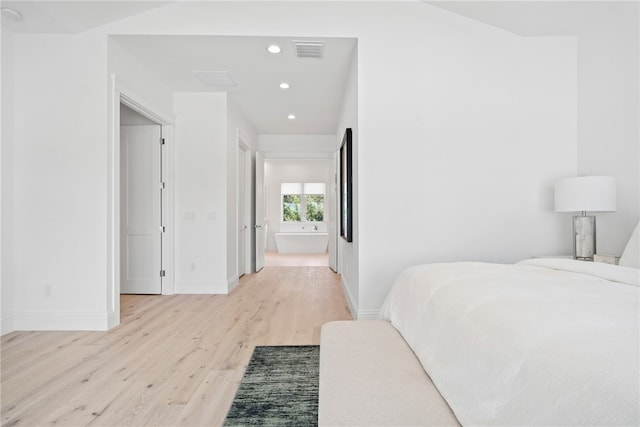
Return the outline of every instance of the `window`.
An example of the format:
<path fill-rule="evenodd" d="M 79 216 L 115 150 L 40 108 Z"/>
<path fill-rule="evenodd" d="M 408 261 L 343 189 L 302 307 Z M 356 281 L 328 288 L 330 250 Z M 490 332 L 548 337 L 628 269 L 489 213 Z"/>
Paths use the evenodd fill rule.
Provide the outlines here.
<path fill-rule="evenodd" d="M 308 194 L 304 195 L 305 207 L 305 216 L 307 221 L 316 221 L 320 222 L 324 220 L 324 195 L 318 194 Z"/>
<path fill-rule="evenodd" d="M 325 183 L 281 183 L 282 210 L 282 222 L 300 222 L 304 221 L 317 222 L 324 221 L 324 209 Z"/>
<path fill-rule="evenodd" d="M 301 221 L 301 198 L 299 194 L 283 194 L 283 221 L 288 222 L 292 221 L 297 222 Z"/>

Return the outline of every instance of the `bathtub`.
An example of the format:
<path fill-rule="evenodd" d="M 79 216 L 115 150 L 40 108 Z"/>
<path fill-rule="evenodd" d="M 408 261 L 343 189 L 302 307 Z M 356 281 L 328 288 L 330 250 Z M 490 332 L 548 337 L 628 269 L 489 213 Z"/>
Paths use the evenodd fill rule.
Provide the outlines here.
<path fill-rule="evenodd" d="M 324 232 L 276 232 L 274 235 L 277 251 L 281 253 L 326 253 L 328 246 L 328 233 Z"/>

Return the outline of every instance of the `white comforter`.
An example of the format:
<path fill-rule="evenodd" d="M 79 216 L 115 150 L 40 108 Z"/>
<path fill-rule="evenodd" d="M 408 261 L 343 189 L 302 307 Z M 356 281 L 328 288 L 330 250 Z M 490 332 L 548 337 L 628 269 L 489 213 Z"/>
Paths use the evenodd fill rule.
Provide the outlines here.
<path fill-rule="evenodd" d="M 639 270 L 605 264 L 559 259 L 534 259 L 511 265 L 479 263 L 453 263 L 420 265 L 407 269 L 399 276 L 382 309 L 382 318 L 390 321 L 404 337 L 461 423 L 467 425 L 640 425 Z"/>

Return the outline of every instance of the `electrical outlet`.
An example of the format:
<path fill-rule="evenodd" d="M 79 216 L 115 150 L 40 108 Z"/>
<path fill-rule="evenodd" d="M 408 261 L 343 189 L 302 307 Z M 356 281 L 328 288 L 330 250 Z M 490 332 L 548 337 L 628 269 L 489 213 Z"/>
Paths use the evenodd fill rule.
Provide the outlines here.
<path fill-rule="evenodd" d="M 190 269 L 191 271 L 195 271 L 196 269 L 196 263 L 192 261 L 190 264 Z"/>
<path fill-rule="evenodd" d="M 49 284 L 46 284 L 44 288 L 44 296 L 48 298 L 53 297 L 53 285 Z"/>

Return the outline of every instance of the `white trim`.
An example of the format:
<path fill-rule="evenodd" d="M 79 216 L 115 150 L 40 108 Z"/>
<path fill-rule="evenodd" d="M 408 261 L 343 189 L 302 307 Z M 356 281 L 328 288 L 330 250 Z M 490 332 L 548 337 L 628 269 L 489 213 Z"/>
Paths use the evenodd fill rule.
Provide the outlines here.
<path fill-rule="evenodd" d="M 247 151 L 251 153 L 253 151 L 251 146 L 248 144 L 249 139 L 241 128 L 236 128 L 236 138 L 238 142 L 238 144 L 242 147 Z"/>
<path fill-rule="evenodd" d="M 237 277 L 229 277 L 227 281 L 227 285 L 228 293 L 229 293 L 237 287 L 238 287 L 239 283 L 239 278 Z"/>
<path fill-rule="evenodd" d="M 355 320 L 377 320 L 379 315 L 379 310 L 371 309 L 359 309 L 358 306 L 357 301 L 355 301 L 349 290 L 348 283 L 346 279 L 342 274 L 341 281 L 350 311 Z"/>
<path fill-rule="evenodd" d="M 118 312 L 112 311 L 107 314 L 107 330 L 110 329 L 119 324 L 119 310 Z"/>
<path fill-rule="evenodd" d="M 167 231 L 163 236 L 163 249 L 162 253 L 163 261 L 163 267 L 166 274 L 163 280 L 162 295 L 173 295 L 175 292 L 175 258 L 174 254 L 175 246 L 175 214 L 174 210 L 175 202 L 175 187 L 174 164 L 175 154 L 174 131 L 174 127 L 168 125 L 162 127 L 162 133 L 166 143 L 164 147 L 163 163 L 163 178 L 166 184 L 163 216 L 165 226 Z"/>
<path fill-rule="evenodd" d="M 251 146 L 248 138 L 241 128 L 237 128 L 236 133 L 238 144 L 245 150 L 245 218 L 247 221 L 248 229 L 245 235 L 245 270 L 242 274 L 251 274 L 255 269 L 253 258 L 255 251 L 254 246 L 255 240 L 253 237 L 255 219 L 253 217 L 255 213 L 255 201 L 254 192 L 255 178 L 254 180 L 255 169 L 253 166 L 253 160 L 255 156 L 255 151 Z"/>
<path fill-rule="evenodd" d="M 0 335 L 4 335 L 12 332 L 16 330 L 15 327 L 15 313 L 12 312 L 8 314 L 4 314 L 1 318 L 1 326 Z"/>
<path fill-rule="evenodd" d="M 108 130 L 110 134 L 107 141 L 107 259 L 107 311 L 113 315 L 107 316 L 108 328 L 112 328 L 120 324 L 120 300 L 119 296 L 120 286 L 120 240 L 119 225 L 120 199 L 119 194 L 120 178 L 119 160 L 120 156 L 119 149 L 120 119 L 119 115 L 120 97 L 120 92 L 117 86 L 115 74 L 111 74 L 111 95 L 110 103 L 111 125 Z"/>
<path fill-rule="evenodd" d="M 228 284 L 225 282 L 192 281 L 187 282 L 175 282 L 175 294 L 227 294 Z"/>
<path fill-rule="evenodd" d="M 89 312 L 69 312 L 65 313 L 53 312 L 42 312 L 35 311 L 31 312 L 15 313 L 15 330 L 22 331 L 34 331 L 32 330 L 47 331 L 76 330 L 99 331 L 108 330 L 110 326 L 108 313 L 104 312 L 93 313 Z"/>
<path fill-rule="evenodd" d="M 370 310 L 362 310 L 358 311 L 357 320 L 378 320 L 379 312 L 379 310 L 374 310 L 368 309 Z"/>
<path fill-rule="evenodd" d="M 253 209 L 252 200 L 252 152 L 248 140 L 240 128 L 236 128 L 236 168 L 238 169 L 239 159 L 239 150 L 244 151 L 244 163 L 243 168 L 244 172 L 244 176 L 242 180 L 244 187 L 242 193 L 239 184 L 240 180 L 238 170 L 236 171 L 236 231 L 235 235 L 236 241 L 236 271 L 238 275 L 249 274 L 253 272 L 252 259 L 253 248 L 252 245 L 251 210 Z M 244 271 L 239 270 L 240 261 L 238 232 L 241 225 L 239 221 L 241 213 L 245 221 L 247 226 L 244 232 L 244 240 L 243 244 L 244 250 L 244 263 Z M 240 194 L 244 195 L 244 212 L 239 213 L 240 198 Z"/>
<path fill-rule="evenodd" d="M 121 81 L 117 79 L 115 72 L 112 76 L 112 80 L 114 84 L 114 89 L 121 93 L 118 101 L 147 118 L 161 125 L 173 125 L 175 121 L 175 116 L 167 112 L 158 113 L 157 108 L 149 107 L 152 103 L 147 101 L 145 97 L 139 95 L 135 91 L 128 87 Z"/>
<path fill-rule="evenodd" d="M 344 292 L 346 296 L 349 309 L 353 318 L 358 320 L 358 311 L 357 307 L 358 307 L 357 301 L 354 300 L 349 290 L 348 283 L 344 275 L 341 275 L 341 282 Z"/>
<path fill-rule="evenodd" d="M 122 85 L 118 85 L 120 88 L 120 102 L 141 115 L 157 124 L 161 125 L 161 126 L 170 124 L 170 121 L 155 113 L 150 110 L 130 96 L 125 93 L 126 89 L 122 89 Z"/>

